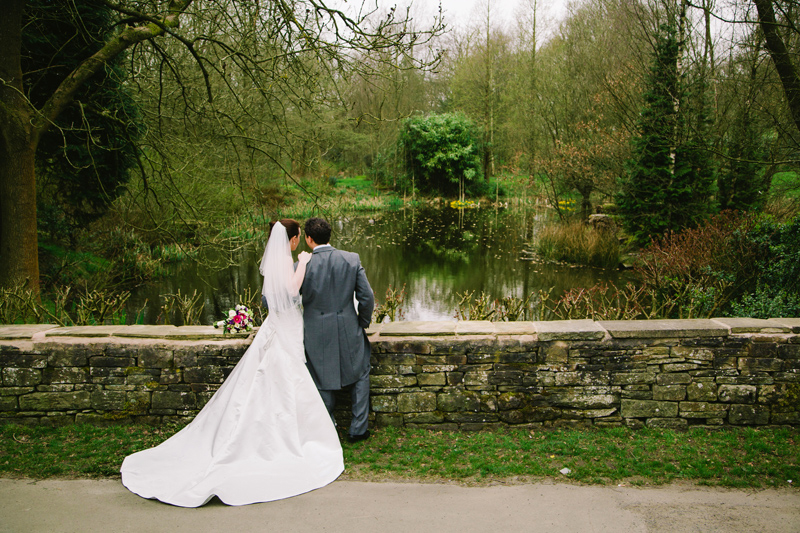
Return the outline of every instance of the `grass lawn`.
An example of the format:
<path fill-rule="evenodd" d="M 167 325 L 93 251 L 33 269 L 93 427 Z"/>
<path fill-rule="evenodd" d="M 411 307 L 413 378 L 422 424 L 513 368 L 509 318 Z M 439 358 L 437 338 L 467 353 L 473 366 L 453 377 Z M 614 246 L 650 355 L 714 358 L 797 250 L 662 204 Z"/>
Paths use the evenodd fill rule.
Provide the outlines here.
<path fill-rule="evenodd" d="M 677 481 L 724 487 L 792 487 L 800 483 L 800 430 L 784 428 L 728 428 L 720 430 L 692 429 L 685 432 L 649 429 L 634 431 L 622 428 L 587 430 L 508 430 L 474 433 L 437 432 L 422 430 L 385 428 L 374 430 L 371 440 L 344 446 L 346 470 L 342 480 L 406 480 L 476 484 L 500 482 L 524 482 L 548 479 L 595 484 L 657 485 Z M 0 476 L 40 478 L 55 477 L 116 477 L 124 456 L 160 443 L 180 428 L 174 424 L 160 428 L 124 425 L 104 427 L 77 425 L 54 428 L 0 425 Z"/>

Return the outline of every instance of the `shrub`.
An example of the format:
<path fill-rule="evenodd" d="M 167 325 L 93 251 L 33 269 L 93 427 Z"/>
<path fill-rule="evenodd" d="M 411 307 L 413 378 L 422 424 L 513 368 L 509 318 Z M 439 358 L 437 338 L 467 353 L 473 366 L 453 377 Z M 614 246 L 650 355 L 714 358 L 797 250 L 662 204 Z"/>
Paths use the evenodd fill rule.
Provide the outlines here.
<path fill-rule="evenodd" d="M 573 221 L 568 223 L 545 227 L 539 236 L 535 246 L 537 254 L 544 259 L 604 268 L 614 268 L 618 266 L 620 254 L 618 240 L 613 231 L 597 230 L 579 221 Z"/>

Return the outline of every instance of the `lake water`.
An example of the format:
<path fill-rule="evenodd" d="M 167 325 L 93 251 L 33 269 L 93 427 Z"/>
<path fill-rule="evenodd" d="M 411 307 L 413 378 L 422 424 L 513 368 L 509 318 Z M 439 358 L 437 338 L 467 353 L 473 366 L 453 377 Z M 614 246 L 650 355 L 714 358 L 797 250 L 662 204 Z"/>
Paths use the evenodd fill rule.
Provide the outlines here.
<path fill-rule="evenodd" d="M 519 209 L 465 209 L 423 207 L 403 209 L 342 218 L 331 221 L 334 231 L 331 242 L 337 248 L 358 253 L 377 299 L 382 302 L 387 289 L 405 287 L 406 299 L 403 307 L 405 320 L 449 320 L 455 318 L 460 293 L 467 291 L 483 292 L 494 298 L 509 296 L 520 297 L 539 290 L 552 290 L 553 297 L 572 287 L 588 287 L 602 280 L 619 283 L 621 272 L 523 260 L 528 245 L 545 225 L 553 222 L 551 212 L 541 208 Z M 153 323 L 157 320 L 159 295 L 173 293 L 191 294 L 196 290 L 205 304 L 201 321 L 210 325 L 238 302 L 246 288 L 260 294 L 261 282 L 258 265 L 265 243 L 254 243 L 253 249 L 243 254 L 234 266 L 217 271 L 191 263 L 183 264 L 174 275 L 135 289 L 129 302 L 129 317 L 141 311 L 145 323 Z M 295 253 L 305 249 L 304 241 Z"/>

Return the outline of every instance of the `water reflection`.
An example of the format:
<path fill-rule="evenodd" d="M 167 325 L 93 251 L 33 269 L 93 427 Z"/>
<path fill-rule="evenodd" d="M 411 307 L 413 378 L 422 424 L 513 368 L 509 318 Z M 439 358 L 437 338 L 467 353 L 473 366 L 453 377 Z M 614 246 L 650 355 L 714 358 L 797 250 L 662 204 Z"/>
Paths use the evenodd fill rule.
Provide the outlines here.
<path fill-rule="evenodd" d="M 521 297 L 535 291 L 552 289 L 555 296 L 572 287 L 588 287 L 601 280 L 619 282 L 620 272 L 535 263 L 521 259 L 523 250 L 546 224 L 553 223 L 546 210 L 538 209 L 455 209 L 445 207 L 396 210 L 334 220 L 332 243 L 336 247 L 358 253 L 378 300 L 382 302 L 387 288 L 406 287 L 405 320 L 445 320 L 454 318 L 459 294 L 468 291 L 485 292 L 493 298 L 508 296 Z M 265 243 L 254 243 L 254 250 L 244 254 L 236 266 L 217 272 L 206 271 L 194 265 L 186 265 L 171 277 L 140 288 L 132 295 L 130 302 L 131 315 L 144 308 L 144 323 L 153 323 L 157 320 L 159 294 L 175 293 L 190 294 L 195 290 L 202 294 L 205 305 L 202 322 L 209 324 L 221 317 L 223 312 L 236 304 L 247 288 L 259 293 L 262 281 L 257 266 Z M 305 248 L 303 243 L 296 253 Z"/>

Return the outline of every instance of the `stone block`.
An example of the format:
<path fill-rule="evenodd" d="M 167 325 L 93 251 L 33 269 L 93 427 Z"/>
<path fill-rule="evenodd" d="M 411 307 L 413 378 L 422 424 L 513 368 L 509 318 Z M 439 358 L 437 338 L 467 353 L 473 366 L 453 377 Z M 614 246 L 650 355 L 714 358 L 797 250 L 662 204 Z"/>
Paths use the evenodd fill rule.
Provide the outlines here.
<path fill-rule="evenodd" d="M 224 382 L 225 376 L 223 367 L 217 366 L 200 366 L 196 367 L 188 367 L 184 369 L 183 376 L 183 383 L 201 383 L 220 384 Z"/>
<path fill-rule="evenodd" d="M 625 418 L 673 418 L 678 416 L 678 403 L 674 402 L 649 400 L 621 399 L 621 415 Z"/>
<path fill-rule="evenodd" d="M 720 385 L 718 391 L 718 398 L 720 402 L 742 404 L 750 404 L 755 403 L 757 392 L 757 387 L 750 385 Z"/>
<path fill-rule="evenodd" d="M 436 412 L 412 412 L 403 414 L 404 422 L 408 424 L 438 424 L 444 422 L 445 418 L 443 414 Z"/>
<path fill-rule="evenodd" d="M 400 388 L 415 386 L 417 383 L 417 378 L 413 376 L 385 375 L 371 375 L 370 378 L 371 388 L 375 389 Z"/>
<path fill-rule="evenodd" d="M 54 367 L 80 367 L 88 365 L 89 351 L 87 348 L 73 345 L 63 345 L 59 343 L 41 343 L 36 346 L 38 350 L 47 354 L 47 365 Z"/>
<path fill-rule="evenodd" d="M 669 358 L 671 353 L 672 348 L 668 346 L 648 346 L 641 349 L 641 358 L 646 359 L 656 359 Z"/>
<path fill-rule="evenodd" d="M 724 337 L 728 335 L 728 328 L 711 320 L 705 319 L 668 319 L 666 320 L 611 321 L 600 321 L 599 325 L 608 331 L 612 338 L 619 339 L 643 338 L 648 339 L 705 337 Z"/>
<path fill-rule="evenodd" d="M 90 379 L 89 369 L 85 367 L 49 367 L 43 371 L 43 383 L 50 384 L 69 384 L 88 383 Z"/>
<path fill-rule="evenodd" d="M 772 424 L 781 425 L 785 424 L 792 425 L 800 425 L 800 411 L 792 411 L 794 412 L 778 413 L 773 413 L 771 419 Z"/>
<path fill-rule="evenodd" d="M 779 358 L 784 359 L 800 359 L 800 344 L 792 344 L 790 345 L 782 345 L 778 346 L 778 350 L 777 354 Z"/>
<path fill-rule="evenodd" d="M 89 391 L 75 391 L 73 392 L 36 392 L 24 395 L 19 397 L 19 401 L 20 409 L 24 411 L 60 411 L 89 409 L 91 406 L 91 396 Z"/>
<path fill-rule="evenodd" d="M 683 385 L 653 385 L 653 400 L 660 401 L 664 400 L 669 401 L 680 401 L 686 399 L 687 387 Z"/>
<path fill-rule="evenodd" d="M 559 364 L 568 362 L 569 346 L 567 343 L 562 341 L 557 341 L 548 344 L 542 345 L 540 349 L 540 353 L 543 358 L 543 362 L 549 364 Z"/>
<path fill-rule="evenodd" d="M 125 367 L 130 367 L 135 366 L 135 361 L 133 357 L 121 357 L 99 356 L 91 356 L 89 359 L 89 367 L 112 367 L 116 368 Z"/>
<path fill-rule="evenodd" d="M 743 357 L 738 359 L 738 369 L 741 371 L 748 371 L 777 372 L 781 371 L 783 360 L 778 358 L 749 358 Z"/>
<path fill-rule="evenodd" d="M 593 392 L 574 390 L 575 391 L 554 393 L 547 396 L 549 404 L 553 406 L 583 409 L 588 409 L 609 408 L 614 406 L 616 399 L 614 395 L 610 394 L 597 394 Z"/>
<path fill-rule="evenodd" d="M 643 386 L 635 385 L 625 386 L 620 393 L 620 398 L 644 400 L 653 400 L 653 395 L 652 391 L 648 385 Z"/>
<path fill-rule="evenodd" d="M 494 412 L 498 411 L 499 407 L 498 405 L 497 396 L 492 393 L 479 393 L 480 409 L 483 412 Z"/>
<path fill-rule="evenodd" d="M 22 324 L 20 325 L 0 325 L 0 339 L 9 340 L 31 339 L 35 334 L 56 329 L 59 327 L 49 324 Z"/>
<path fill-rule="evenodd" d="M 432 392 L 410 392 L 397 395 L 397 407 L 399 412 L 406 413 L 414 413 L 435 411 L 437 406 L 437 395 Z"/>
<path fill-rule="evenodd" d="M 791 331 L 790 327 L 769 320 L 741 317 L 726 317 L 724 318 L 713 318 L 713 320 L 729 328 L 732 334 L 759 333 L 787 333 Z"/>
<path fill-rule="evenodd" d="M 713 362 L 713 367 L 716 369 L 738 369 L 738 356 L 722 356 L 718 355 Z"/>
<path fill-rule="evenodd" d="M 610 384 L 610 372 L 601 371 L 599 372 L 565 372 L 557 373 L 555 377 L 555 382 L 556 386 L 593 386 L 606 385 Z"/>
<path fill-rule="evenodd" d="M 687 386 L 687 397 L 689 401 L 696 402 L 702 402 L 717 401 L 717 385 L 710 382 L 695 382 L 697 383 L 692 383 Z"/>
<path fill-rule="evenodd" d="M 397 321 L 383 324 L 381 328 L 380 337 L 395 337 L 400 336 L 404 337 L 427 336 L 451 336 L 455 334 L 457 321 L 438 321 L 434 322 L 418 321 Z"/>
<path fill-rule="evenodd" d="M 47 392 L 70 392 L 76 389 L 74 384 L 56 384 L 48 385 L 43 384 L 36 386 L 36 391 Z"/>
<path fill-rule="evenodd" d="M 47 355 L 43 354 L 17 353 L 10 353 L 0 345 L 0 368 L 5 367 L 9 367 L 33 369 L 44 369 L 47 365 Z"/>
<path fill-rule="evenodd" d="M 452 386 L 457 386 L 463 384 L 463 372 L 447 372 L 447 385 Z"/>
<path fill-rule="evenodd" d="M 727 414 L 728 404 L 713 403 L 707 402 L 695 402 L 685 401 L 680 403 L 680 413 L 681 417 L 690 418 L 722 418 Z"/>
<path fill-rule="evenodd" d="M 778 354 L 778 344 L 774 342 L 757 342 L 760 340 L 765 340 L 755 337 L 752 344 L 749 345 L 749 356 L 755 358 L 775 358 Z"/>
<path fill-rule="evenodd" d="M 376 395 L 370 397 L 372 411 L 377 413 L 392 412 L 397 412 L 397 398 L 393 395 Z"/>
<path fill-rule="evenodd" d="M 583 340 L 599 340 L 604 338 L 606 333 L 604 329 L 599 323 L 586 319 L 580 320 L 568 320 L 556 321 L 534 322 L 537 333 L 538 341 L 544 341 Z"/>
<path fill-rule="evenodd" d="M 35 368 L 2 368 L 2 382 L 3 386 L 20 387 L 24 387 L 35 386 L 42 382 L 42 371 Z"/>
<path fill-rule="evenodd" d="M 474 386 L 483 387 L 489 385 L 489 371 L 471 371 L 469 372 L 465 372 L 463 378 L 463 384 L 466 386 Z"/>
<path fill-rule="evenodd" d="M 383 339 L 373 344 L 373 348 L 378 347 L 381 354 L 391 354 L 395 356 L 413 356 L 416 354 L 430 354 L 431 350 L 429 341 L 412 341 L 389 339 Z"/>
<path fill-rule="evenodd" d="M 685 360 L 702 361 L 713 361 L 714 357 L 714 352 L 707 348 L 684 346 L 676 346 L 671 348 L 671 353 L 672 357 L 677 357 Z"/>
<path fill-rule="evenodd" d="M 168 414 L 164 411 L 184 409 L 188 409 L 196 407 L 196 395 L 192 392 L 164 391 L 152 391 L 151 402 L 151 407 L 154 414 Z"/>
<path fill-rule="evenodd" d="M 612 372 L 610 382 L 613 385 L 626 385 L 649 384 L 655 383 L 657 374 L 650 372 Z"/>
<path fill-rule="evenodd" d="M 468 363 L 468 356 L 464 354 L 445 354 L 431 355 L 419 354 L 414 356 L 413 363 L 410 364 L 427 365 L 463 365 Z M 398 364 L 409 364 L 403 361 L 398 361 L 392 360 Z M 399 355 L 394 357 L 400 357 Z"/>
<path fill-rule="evenodd" d="M 659 385 L 685 385 L 691 383 L 692 379 L 691 375 L 687 373 L 668 373 L 664 374 L 658 374 L 655 382 Z"/>
<path fill-rule="evenodd" d="M 731 425 L 765 425 L 769 423 L 770 419 L 770 412 L 769 408 L 765 406 L 747 405 L 731 405 L 728 414 L 728 420 Z"/>
<path fill-rule="evenodd" d="M 522 385 L 523 372 L 519 371 L 494 371 L 492 372 L 488 372 L 488 383 L 492 385 Z"/>
<path fill-rule="evenodd" d="M 436 406 L 438 410 L 446 412 L 469 411 L 476 412 L 480 410 L 481 406 L 480 398 L 477 393 L 468 391 L 453 391 L 438 394 L 436 400 Z"/>
<path fill-rule="evenodd" d="M 377 413 L 375 419 L 377 427 L 402 427 L 404 422 L 403 415 L 401 414 L 397 414 Z"/>
<path fill-rule="evenodd" d="M 416 376 L 418 385 L 423 386 L 442 386 L 446 385 L 446 374 L 443 372 L 438 372 L 436 373 L 421 373 Z"/>
<path fill-rule="evenodd" d="M 668 373 L 680 372 L 684 372 L 698 369 L 700 366 L 699 364 L 691 363 L 671 363 L 669 364 L 663 364 L 662 367 L 663 372 Z"/>
<path fill-rule="evenodd" d="M 528 407 L 528 408 L 506 411 L 501 411 L 498 413 L 499 419 L 508 424 L 520 424 L 558 420 L 561 416 L 561 410 L 551 407 Z"/>
<path fill-rule="evenodd" d="M 10 411 L 14 411 L 18 409 L 18 401 L 16 396 L 0 396 L 0 411 L 6 412 Z"/>
<path fill-rule="evenodd" d="M 493 322 L 486 320 L 464 320 L 456 322 L 456 335 L 460 336 L 465 335 L 496 335 L 496 329 Z"/>
<path fill-rule="evenodd" d="M 35 391 L 35 387 L 2 387 L 0 390 L 0 397 L 11 396 L 17 396 Z"/>
<path fill-rule="evenodd" d="M 121 411 L 125 409 L 127 397 L 126 391 L 117 391 L 97 390 L 92 393 L 91 400 L 92 408 L 97 410 L 108 411 Z"/>
<path fill-rule="evenodd" d="M 140 367 L 149 368 L 171 368 L 174 364 L 174 351 L 168 349 L 150 346 L 142 346 L 138 352 L 138 363 Z"/>
<path fill-rule="evenodd" d="M 500 419 L 498 415 L 493 413 L 486 413 L 480 412 L 476 413 L 454 412 L 444 413 L 444 420 L 448 422 L 453 422 L 461 424 L 466 423 L 494 423 L 499 421 Z"/>
<path fill-rule="evenodd" d="M 529 402 L 528 395 L 522 392 L 505 392 L 497 395 L 497 402 L 499 410 L 503 411 L 508 410 L 524 408 Z"/>
<path fill-rule="evenodd" d="M 646 426 L 651 428 L 674 429 L 684 429 L 688 427 L 688 423 L 686 419 L 680 418 L 651 418 L 646 420 Z"/>
<path fill-rule="evenodd" d="M 577 419 L 591 419 L 608 417 L 617 412 L 617 408 L 609 408 L 607 409 L 562 409 L 562 415 L 564 418 Z"/>

